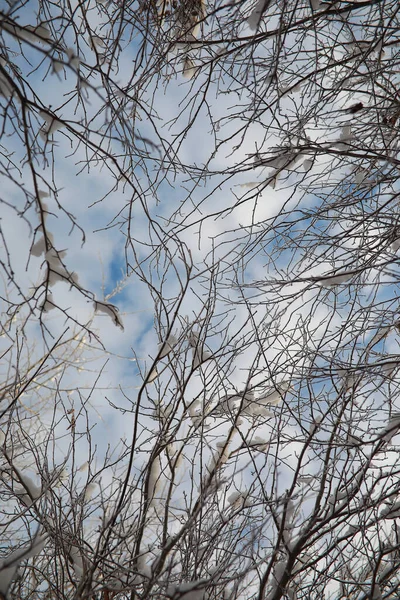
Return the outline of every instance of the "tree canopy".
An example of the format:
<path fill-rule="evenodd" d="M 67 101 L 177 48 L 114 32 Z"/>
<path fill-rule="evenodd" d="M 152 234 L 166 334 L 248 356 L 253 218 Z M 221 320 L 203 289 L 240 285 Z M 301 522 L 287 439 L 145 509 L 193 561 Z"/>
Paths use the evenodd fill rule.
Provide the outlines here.
<path fill-rule="evenodd" d="M 0 599 L 195 600 L 376 600 L 400 597 L 399 363 L 400 359 L 399 269 L 400 229 L 398 134 L 400 123 L 400 40 L 399 3 L 393 0 L 321 2 L 317 0 L 170 0 L 5 0 L 0 7 L 0 353 Z"/>

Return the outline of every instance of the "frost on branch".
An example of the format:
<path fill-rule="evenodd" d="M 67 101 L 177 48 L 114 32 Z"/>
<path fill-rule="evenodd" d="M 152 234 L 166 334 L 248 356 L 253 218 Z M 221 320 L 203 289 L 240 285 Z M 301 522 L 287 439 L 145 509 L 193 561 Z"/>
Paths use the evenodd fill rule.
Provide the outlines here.
<path fill-rule="evenodd" d="M 270 388 L 265 394 L 257 398 L 257 403 L 264 405 L 275 405 L 280 403 L 285 396 L 286 392 L 290 390 L 292 386 L 289 381 L 284 381 L 277 384 L 274 388 Z"/>
<path fill-rule="evenodd" d="M 187 79 L 193 79 L 196 75 L 198 71 L 198 67 L 197 67 L 192 59 L 188 56 L 186 56 L 183 61 L 183 65 L 182 72 L 183 76 Z"/>
<path fill-rule="evenodd" d="M 228 496 L 227 500 L 229 504 L 234 506 L 236 505 L 238 501 L 242 499 L 242 492 L 238 491 L 236 492 L 234 492 Z"/>
<path fill-rule="evenodd" d="M 148 478 L 148 498 L 151 503 L 155 500 L 155 497 L 160 489 L 161 481 L 161 471 L 160 456 L 155 456 L 151 464 L 149 473 Z"/>
<path fill-rule="evenodd" d="M 21 481 L 22 485 L 14 487 L 15 494 L 20 497 L 26 506 L 30 506 L 34 500 L 38 499 L 42 495 L 42 490 L 41 486 L 37 486 L 31 478 L 23 473 L 19 473 L 19 477 Z"/>
<path fill-rule="evenodd" d="M 257 31 L 264 11 L 269 5 L 269 0 L 258 0 L 258 1 L 254 9 L 248 18 L 247 22 L 249 26 L 252 31 Z"/>
<path fill-rule="evenodd" d="M 157 403 L 155 408 L 152 414 L 153 418 L 161 422 L 162 423 L 166 423 L 170 417 L 171 413 L 173 412 L 174 408 L 172 404 L 166 405 L 161 403 Z M 149 379 L 146 383 L 150 383 Z"/>
<path fill-rule="evenodd" d="M 351 141 L 352 140 L 354 136 L 353 134 L 351 125 L 347 125 L 342 128 L 339 139 L 339 141 L 343 143 L 347 143 Z"/>
<path fill-rule="evenodd" d="M 167 356 L 173 349 L 177 344 L 178 342 L 177 338 L 171 333 L 165 341 L 166 342 L 161 342 L 158 347 L 159 356 L 159 360 Z"/>
<path fill-rule="evenodd" d="M 42 236 L 32 245 L 31 250 L 31 255 L 38 257 L 42 254 L 44 254 L 46 250 L 46 245 L 45 238 Z"/>
<path fill-rule="evenodd" d="M 42 232 L 40 236 L 36 237 L 36 241 L 32 246 L 30 252 L 31 256 L 39 257 L 43 254 L 46 254 L 46 241 L 49 246 L 53 244 L 54 240 L 53 234 L 46 229 L 45 236 L 43 233 L 43 228 L 41 224 L 37 229 L 37 233 Z M 38 190 L 39 202 L 37 206 L 38 211 L 43 210 L 43 218 L 46 219 L 47 215 L 48 209 L 47 205 L 41 200 L 51 194 L 42 190 Z M 56 263 L 56 258 L 49 253 L 49 259 Z M 59 255 L 65 256 L 65 252 L 64 252 Z"/>
<path fill-rule="evenodd" d="M 6 599 L 8 590 L 12 581 L 15 577 L 19 564 L 23 561 L 35 556 L 40 553 L 45 546 L 48 537 L 44 535 L 39 535 L 33 542 L 26 545 L 10 554 L 0 562 L 0 592 Z"/>
<path fill-rule="evenodd" d="M 93 303 L 95 314 L 100 312 L 105 314 L 109 316 L 113 320 L 114 324 L 118 327 L 124 332 L 124 328 L 122 320 L 119 314 L 119 309 L 115 305 L 108 303 L 104 302 L 94 301 Z"/>
<path fill-rule="evenodd" d="M 49 286 L 53 286 L 56 282 L 61 281 L 66 281 L 73 284 L 78 284 L 78 277 L 76 273 L 69 273 L 62 262 L 61 259 L 66 256 L 66 251 L 57 251 L 53 248 L 52 248 L 46 252 L 45 256 L 48 266 L 48 274 L 47 274 Z"/>
<path fill-rule="evenodd" d="M 90 483 L 89 483 L 85 489 L 84 494 L 84 499 L 85 501 L 89 501 L 93 496 L 97 490 L 98 489 L 98 485 L 96 483 L 92 482 Z"/>
<path fill-rule="evenodd" d="M 106 48 L 106 44 L 104 40 L 104 39 L 97 35 L 92 35 L 89 39 L 89 43 L 92 49 L 93 50 L 104 49 Z"/>
<path fill-rule="evenodd" d="M 157 378 L 159 374 L 156 367 L 155 366 L 145 378 L 147 384 L 150 383 L 154 382 Z"/>
<path fill-rule="evenodd" d="M 148 550 L 144 550 L 137 558 L 137 569 L 142 579 L 144 577 L 150 579 L 152 575 L 152 570 L 151 566 L 153 561 L 153 554 Z"/>
<path fill-rule="evenodd" d="M 278 390 L 271 391 L 265 396 L 260 396 L 256 398 L 253 390 L 246 393 L 243 399 L 241 407 L 241 415 L 248 417 L 270 417 L 274 414 L 267 408 L 271 405 L 280 402 L 282 398 Z M 283 395 L 284 390 L 282 392 Z"/>
<path fill-rule="evenodd" d="M 213 416 L 232 415 L 236 411 L 238 403 L 243 396 L 236 394 L 229 394 L 220 398 L 217 405 L 212 412 Z"/>
<path fill-rule="evenodd" d="M 379 433 L 379 437 L 380 436 L 384 442 L 390 443 L 392 439 L 398 432 L 400 428 L 400 413 L 398 412 L 393 413 L 384 429 Z"/>
<path fill-rule="evenodd" d="M 211 358 L 211 353 L 204 349 L 204 345 L 200 338 L 199 333 L 194 330 L 189 333 L 188 337 L 188 341 L 193 353 L 193 368 L 195 369 L 203 363 Z"/>
<path fill-rule="evenodd" d="M 396 500 L 391 503 L 387 503 L 383 509 L 381 511 L 380 516 L 386 519 L 396 519 L 400 518 L 400 500 Z"/>
<path fill-rule="evenodd" d="M 40 115 L 44 120 L 45 122 L 40 129 L 39 132 L 40 137 L 45 141 L 47 141 L 49 136 L 65 126 L 65 123 L 61 121 L 51 114 L 45 111 L 40 111 Z M 52 67 L 57 64 L 56 60 Z"/>
<path fill-rule="evenodd" d="M 271 176 L 276 180 L 281 171 L 287 170 L 291 171 L 303 157 L 302 151 L 294 146 L 287 145 L 287 146 L 272 148 L 269 154 L 262 155 L 257 152 L 254 158 L 253 168 L 260 167 L 267 167 L 274 170 Z"/>
<path fill-rule="evenodd" d="M 188 582 L 180 584 L 175 586 L 171 586 L 167 591 L 167 595 L 173 600 L 204 600 L 206 593 L 205 589 L 209 581 L 205 579 L 200 579 L 202 580 Z"/>
<path fill-rule="evenodd" d="M 259 451 L 260 452 L 264 452 L 268 449 L 270 445 L 269 441 L 259 436 L 256 436 L 248 443 L 249 447 L 253 448 Z"/>
<path fill-rule="evenodd" d="M 212 416 L 234 415 L 240 408 L 241 415 L 249 417 L 262 416 L 268 417 L 273 415 L 268 409 L 268 406 L 280 403 L 286 392 L 290 387 L 290 383 L 284 382 L 281 384 L 277 385 L 275 389 L 268 390 L 266 394 L 256 397 L 253 389 L 245 390 L 235 394 L 228 394 L 220 398 L 217 405 L 212 410 Z"/>
<path fill-rule="evenodd" d="M 313 165 L 313 159 L 307 159 L 305 160 L 304 161 L 302 167 L 304 171 L 309 171 Z"/>
<path fill-rule="evenodd" d="M 3 97 L 7 99 L 11 98 L 13 93 L 13 88 L 11 83 L 7 78 L 6 76 L 1 73 L 0 74 L 0 97 Z"/>
<path fill-rule="evenodd" d="M 5 469 L 0 473 L 0 482 L 5 483 L 8 489 L 11 489 L 16 498 L 26 507 L 31 506 L 35 500 L 37 500 L 42 494 L 42 487 L 37 485 L 27 474 L 15 469 L 9 471 Z M 3 450 L 4 456 L 8 454 Z"/>
<path fill-rule="evenodd" d="M 14 36 L 19 40 L 21 40 L 32 43 L 49 44 L 52 40 L 50 31 L 47 24 L 44 22 L 40 23 L 36 26 L 29 25 L 29 24 L 22 27 L 18 25 L 16 25 L 3 21 L 2 28 L 10 34 Z"/>
<path fill-rule="evenodd" d="M 84 566 L 82 556 L 80 552 L 78 546 L 72 545 L 69 550 L 69 557 L 72 563 L 76 578 L 80 580 L 84 572 Z"/>
<path fill-rule="evenodd" d="M 76 70 L 79 68 L 80 60 L 79 56 L 76 55 L 74 49 L 72 48 L 67 48 L 66 51 L 68 58 L 69 65 L 74 69 Z"/>
<path fill-rule="evenodd" d="M 40 308 L 42 312 L 48 312 L 56 308 L 56 305 L 53 298 L 52 294 L 48 291 L 47 293 L 44 301 Z"/>
<path fill-rule="evenodd" d="M 339 275 L 336 275 L 331 277 L 327 277 L 318 281 L 319 285 L 326 288 L 330 288 L 342 284 L 349 282 L 354 276 L 354 272 L 348 273 L 347 274 L 346 272 Z"/>

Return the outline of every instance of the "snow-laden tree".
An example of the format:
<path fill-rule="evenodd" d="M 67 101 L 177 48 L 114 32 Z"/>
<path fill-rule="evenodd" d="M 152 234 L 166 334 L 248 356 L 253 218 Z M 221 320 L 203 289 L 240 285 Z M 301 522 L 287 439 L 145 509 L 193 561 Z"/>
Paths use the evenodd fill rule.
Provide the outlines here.
<path fill-rule="evenodd" d="M 400 123 L 400 30 L 398 2 L 393 0 L 320 2 L 163 0 L 7 1 L 0 4 L 0 236 L 1 307 L 0 372 L 0 599 L 293 600 L 398 598 L 400 594 L 399 357 L 400 327 L 399 270 L 400 228 L 398 130 Z"/>

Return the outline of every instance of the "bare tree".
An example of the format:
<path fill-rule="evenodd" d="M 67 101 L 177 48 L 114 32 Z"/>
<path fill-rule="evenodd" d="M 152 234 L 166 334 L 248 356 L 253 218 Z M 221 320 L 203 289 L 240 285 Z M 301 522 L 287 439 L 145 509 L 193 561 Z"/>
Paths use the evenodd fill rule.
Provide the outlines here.
<path fill-rule="evenodd" d="M 397 462 L 400 421 L 399 379 L 399 259 L 400 237 L 397 140 L 400 114 L 399 79 L 399 6 L 394 0 L 274 2 L 266 0 L 223 3 L 198 0 L 25 2 L 8 0 L 0 8 L 1 337 L 0 468 L 0 598 L 225 600 L 392 599 L 400 596 L 400 480 Z"/>

